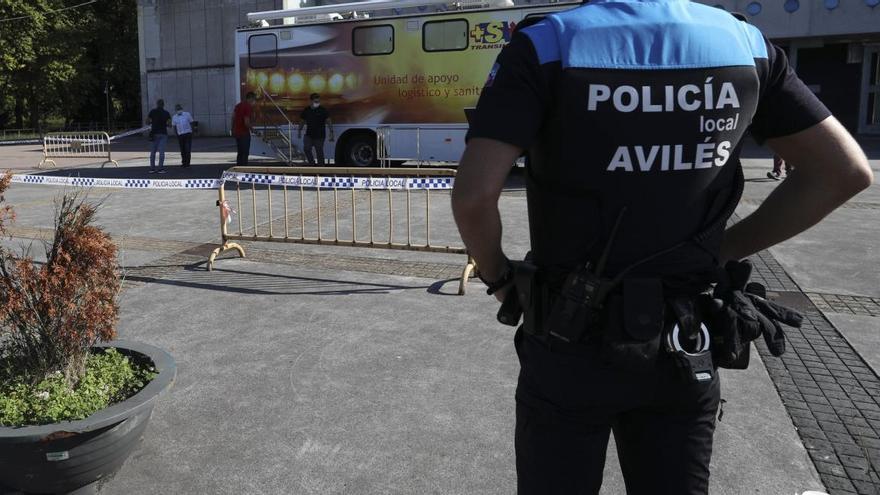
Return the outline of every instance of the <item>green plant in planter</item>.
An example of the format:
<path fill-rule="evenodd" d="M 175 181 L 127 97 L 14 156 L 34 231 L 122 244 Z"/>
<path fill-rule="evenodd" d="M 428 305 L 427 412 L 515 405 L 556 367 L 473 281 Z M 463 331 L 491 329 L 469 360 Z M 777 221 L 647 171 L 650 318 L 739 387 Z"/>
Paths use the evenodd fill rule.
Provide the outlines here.
<path fill-rule="evenodd" d="M 152 379 L 151 371 L 113 350 L 93 353 L 94 344 L 115 339 L 118 310 L 116 298 L 121 288 L 117 270 L 117 249 L 109 235 L 93 224 L 97 208 L 78 194 L 64 194 L 57 202 L 53 242 L 46 244 L 46 264 L 37 264 L 28 255 L 16 256 L 7 248 L 0 246 L 0 426 L 18 426 L 54 423 L 59 421 L 80 419 L 132 395 Z M 15 217 L 12 209 L 7 206 L 0 208 L 0 235 L 6 236 L 6 222 Z M 7 173 L 0 181 L 0 203 L 12 177 Z"/>
<path fill-rule="evenodd" d="M 88 357 L 84 376 L 80 379 L 75 388 L 71 388 L 63 374 L 59 371 L 52 374 L 36 385 L 19 381 L 7 386 L 0 394 L 0 425 L 48 424 L 66 420 L 83 419 L 109 405 L 126 399 L 144 387 L 156 375 L 151 369 L 131 363 L 128 358 L 114 349 L 108 349 L 100 353 L 93 353 Z"/>

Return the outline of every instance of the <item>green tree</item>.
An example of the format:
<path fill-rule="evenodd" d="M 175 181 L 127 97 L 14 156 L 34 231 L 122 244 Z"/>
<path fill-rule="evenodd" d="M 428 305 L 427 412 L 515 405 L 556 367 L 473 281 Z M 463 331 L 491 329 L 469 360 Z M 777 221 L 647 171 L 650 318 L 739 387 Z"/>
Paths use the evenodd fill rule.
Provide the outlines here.
<path fill-rule="evenodd" d="M 66 115 L 81 121 L 92 121 L 103 122 L 106 117 L 106 104 L 105 87 L 110 86 L 112 117 L 118 121 L 140 121 L 140 80 L 137 25 L 137 5 L 135 0 L 103 0 L 87 7 L 89 23 L 82 26 L 86 34 L 84 41 L 85 51 L 76 83 L 81 96 L 73 102 L 75 106 Z"/>
<path fill-rule="evenodd" d="M 23 124 L 23 103 L 20 97 L 21 91 L 17 84 L 20 73 L 26 69 L 36 58 L 34 46 L 35 35 L 37 31 L 42 29 L 42 19 L 39 15 L 40 8 L 46 9 L 43 1 L 30 2 L 25 0 L 0 0 L 0 96 L 0 125 L 5 124 L 9 117 L 10 110 L 14 108 L 16 124 L 20 128 Z M 29 29 L 22 29 L 22 22 L 29 24 Z M 13 19 L 20 16 L 25 16 L 24 20 Z"/>
<path fill-rule="evenodd" d="M 50 117 L 63 119 L 66 123 L 74 121 L 104 121 L 106 117 L 105 86 L 111 86 L 113 112 L 118 120 L 139 120 L 140 100 L 139 64 L 137 38 L 137 9 L 135 0 L 100 0 L 90 3 L 80 0 L 0 0 L 0 114 L 0 128 L 14 120 L 13 126 L 38 128 Z"/>
<path fill-rule="evenodd" d="M 6 52 L 7 47 L 12 50 L 2 58 L 2 76 L 7 92 L 13 98 L 16 126 L 23 125 L 23 114 L 27 111 L 29 127 L 38 128 L 45 115 L 60 107 L 64 84 L 76 75 L 76 66 L 82 54 L 82 47 L 78 40 L 74 10 L 54 12 L 65 7 L 65 2 L 58 0 L 0 0 L 0 14 L 3 20 L 0 30 L 0 51 Z"/>

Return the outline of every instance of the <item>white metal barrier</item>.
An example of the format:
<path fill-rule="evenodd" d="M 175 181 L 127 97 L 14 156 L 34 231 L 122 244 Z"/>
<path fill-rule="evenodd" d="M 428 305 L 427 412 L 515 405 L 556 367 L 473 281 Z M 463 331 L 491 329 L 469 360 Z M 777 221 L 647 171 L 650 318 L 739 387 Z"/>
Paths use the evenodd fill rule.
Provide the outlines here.
<path fill-rule="evenodd" d="M 393 162 L 415 162 L 416 169 L 429 164 L 429 161 L 422 157 L 422 137 L 423 129 L 420 127 L 409 127 L 402 129 L 396 129 L 399 131 L 405 131 L 409 134 L 414 133 L 414 136 L 407 136 L 401 139 L 404 141 L 413 141 L 415 146 L 415 156 L 395 156 L 394 131 L 396 130 L 390 126 L 382 126 L 376 128 L 377 141 L 376 154 L 380 167 L 390 167 Z"/>
<path fill-rule="evenodd" d="M 111 148 L 111 138 L 106 132 L 66 132 L 62 133 L 49 133 L 43 137 L 43 158 L 37 167 L 41 167 L 46 164 L 57 165 L 53 158 L 103 158 L 102 168 L 109 162 L 119 167 L 118 161 L 112 159 Z"/>
<path fill-rule="evenodd" d="M 442 169 L 407 169 L 288 167 L 235 167 L 223 174 L 222 181 L 234 185 L 229 198 L 223 184 L 219 189 L 219 201 L 222 245 L 209 256 L 208 269 L 212 270 L 216 258 L 225 251 L 234 250 L 244 257 L 245 249 L 235 241 L 244 240 L 249 241 L 314 244 L 366 248 L 376 248 L 467 255 L 463 246 L 438 245 L 432 239 L 438 226 L 454 227 L 451 213 L 441 212 L 439 222 L 432 213 L 432 197 L 452 190 L 456 170 Z M 468 255 L 458 291 L 465 294 L 466 283 L 475 270 L 475 261 Z"/>

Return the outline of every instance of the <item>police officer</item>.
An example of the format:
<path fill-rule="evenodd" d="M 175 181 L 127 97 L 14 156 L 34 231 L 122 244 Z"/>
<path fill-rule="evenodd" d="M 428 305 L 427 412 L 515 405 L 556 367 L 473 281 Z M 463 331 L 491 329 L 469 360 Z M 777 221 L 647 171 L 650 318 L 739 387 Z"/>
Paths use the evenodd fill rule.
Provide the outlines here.
<path fill-rule="evenodd" d="M 588 4 L 549 17 L 516 33 L 493 67 L 472 118 L 467 147 L 460 162 L 452 203 L 461 236 L 478 264 L 480 276 L 500 302 L 512 293 L 525 308 L 524 323 L 514 339 L 521 366 L 516 396 L 516 462 L 519 493 L 599 493 L 610 432 L 614 434 L 628 494 L 707 494 L 712 441 L 719 398 L 718 362 L 694 359 L 711 346 L 693 301 L 719 281 L 719 267 L 727 260 L 739 260 L 806 230 L 873 181 L 866 158 L 850 135 L 795 75 L 782 50 L 767 41 L 758 30 L 722 10 L 683 0 L 594 0 Z M 746 130 L 796 167 L 797 173 L 779 186 L 754 213 L 725 232 L 724 226 L 741 195 L 743 178 L 738 156 Z M 527 151 L 527 185 L 533 273 L 524 284 L 503 252 L 497 202 L 513 162 Z"/>

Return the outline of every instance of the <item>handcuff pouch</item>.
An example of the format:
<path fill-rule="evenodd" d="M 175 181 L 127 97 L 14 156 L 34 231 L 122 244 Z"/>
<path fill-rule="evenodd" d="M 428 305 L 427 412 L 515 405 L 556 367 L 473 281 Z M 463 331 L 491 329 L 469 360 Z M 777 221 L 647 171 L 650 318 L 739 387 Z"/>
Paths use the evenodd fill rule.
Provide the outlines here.
<path fill-rule="evenodd" d="M 606 323 L 604 327 L 602 355 L 608 364 L 636 372 L 649 372 L 654 369 L 658 354 L 665 317 L 665 305 L 661 279 L 625 279 L 622 283 L 622 290 L 609 296 L 606 308 Z"/>

